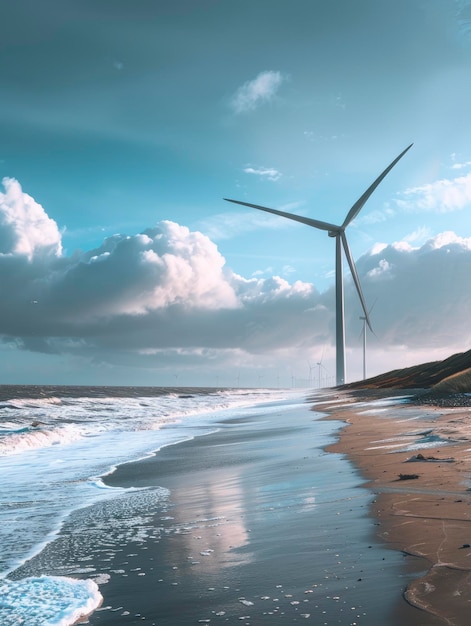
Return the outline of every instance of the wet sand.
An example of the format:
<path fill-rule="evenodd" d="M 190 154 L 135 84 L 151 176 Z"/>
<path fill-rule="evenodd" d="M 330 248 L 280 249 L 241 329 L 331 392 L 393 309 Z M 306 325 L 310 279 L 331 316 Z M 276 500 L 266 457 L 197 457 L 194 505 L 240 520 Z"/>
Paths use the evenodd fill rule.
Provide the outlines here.
<path fill-rule="evenodd" d="M 128 487 L 162 487 L 169 490 L 168 498 L 152 507 L 152 520 L 146 519 L 132 542 L 122 540 L 117 550 L 111 534 L 106 546 L 95 546 L 96 555 L 87 548 L 89 563 L 97 563 L 102 549 L 101 573 L 109 573 L 109 580 L 99 588 L 104 598 L 103 606 L 90 617 L 88 624 L 104 626 L 145 623 L 156 626 L 185 626 L 198 623 L 221 624 L 326 624 L 395 626 L 399 623 L 435 625 L 441 621 L 420 621 L 424 613 L 402 600 L 403 591 L 422 566 L 422 561 L 388 549 L 381 538 L 375 538 L 377 521 L 370 515 L 372 496 L 358 472 L 344 456 L 325 452 L 325 447 L 334 443 L 342 423 L 333 424 L 311 411 L 311 404 L 274 413 L 222 422 L 217 432 L 162 449 L 154 457 L 121 466 L 106 480 L 110 485 Z M 87 530 L 82 526 L 82 541 L 87 544 Z"/>
<path fill-rule="evenodd" d="M 367 485 L 376 495 L 370 511 L 377 521 L 377 536 L 393 549 L 422 558 L 426 568 L 424 575 L 410 582 L 405 593 L 406 601 L 421 610 L 421 616 L 413 623 L 427 625 L 433 623 L 434 615 L 440 619 L 438 623 L 460 626 L 469 625 L 471 613 L 471 408 L 451 408 L 409 404 L 394 404 L 385 406 L 372 398 L 381 395 L 386 399 L 388 391 L 379 394 L 340 392 L 326 398 L 327 403 L 315 408 L 327 411 L 330 419 L 346 421 L 348 425 L 341 431 L 340 440 L 328 449 L 347 455 L 368 481 Z"/>

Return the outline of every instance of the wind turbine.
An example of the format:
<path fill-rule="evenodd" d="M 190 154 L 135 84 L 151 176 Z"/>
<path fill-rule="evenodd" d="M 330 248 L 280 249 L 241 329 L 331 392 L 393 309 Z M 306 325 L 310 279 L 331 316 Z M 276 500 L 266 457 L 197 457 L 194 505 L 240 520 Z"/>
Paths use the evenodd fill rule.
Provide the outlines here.
<path fill-rule="evenodd" d="M 367 319 L 366 315 L 364 316 L 360 316 L 359 319 L 363 322 L 361 334 L 362 336 L 363 358 L 363 380 L 367 379 L 366 378 L 366 347 Z M 376 303 L 376 299 L 375 301 L 369 310 L 367 314 L 371 314 L 373 308 Z"/>
<path fill-rule="evenodd" d="M 318 369 L 318 386 L 320 390 L 322 387 L 322 382 L 321 384 L 322 378 L 322 369 L 325 370 L 325 371 L 327 375 L 327 370 L 323 364 L 323 356 L 320 361 L 317 363 Z M 328 386 L 327 376 L 326 375 L 325 379 Z"/>
<path fill-rule="evenodd" d="M 311 389 L 313 386 L 313 376 L 312 372 L 314 368 L 313 364 L 312 366 L 311 364 L 309 360 L 308 359 L 309 372 L 308 385 Z"/>
<path fill-rule="evenodd" d="M 324 365 L 323 366 L 323 362 L 325 351 L 325 347 L 324 345 L 320 359 L 320 361 L 316 363 L 316 364 L 318 368 L 318 389 L 321 389 L 321 385 L 322 369 L 324 369 L 327 373 L 327 371 Z"/>
<path fill-rule="evenodd" d="M 358 294 L 366 319 L 367 326 L 371 329 L 371 325 L 363 294 L 356 269 L 348 244 L 345 233 L 346 228 L 358 214 L 368 199 L 389 172 L 413 145 L 412 143 L 386 168 L 350 209 L 343 223 L 338 225 L 254 204 L 226 198 L 224 200 L 264 211 L 302 223 L 328 232 L 328 235 L 336 240 L 335 288 L 336 296 L 336 385 L 342 385 L 345 381 L 345 334 L 344 301 L 342 262 L 342 248 L 343 248 Z"/>
<path fill-rule="evenodd" d="M 363 380 L 367 379 L 366 378 L 366 324 L 367 320 L 366 316 L 360 316 L 359 319 L 363 321 L 362 332 L 363 357 Z"/>

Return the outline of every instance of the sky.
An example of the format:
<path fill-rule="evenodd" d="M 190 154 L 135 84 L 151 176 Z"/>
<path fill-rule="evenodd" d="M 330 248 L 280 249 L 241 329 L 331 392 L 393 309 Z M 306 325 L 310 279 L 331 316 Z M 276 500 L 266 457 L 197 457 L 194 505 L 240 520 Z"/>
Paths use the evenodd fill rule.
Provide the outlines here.
<path fill-rule="evenodd" d="M 323 231 L 222 200 L 233 198 L 341 225 L 352 205 L 387 165 L 410 144 L 414 145 L 385 178 L 346 231 L 371 317 L 366 356 L 368 376 L 442 358 L 471 348 L 471 0 L 463 0 L 141 0 L 0 0 L 3 27 L 0 47 L 0 384 L 55 384 L 302 387 L 333 384 L 335 371 L 334 241 Z M 362 377 L 362 310 L 346 263 L 344 268 L 347 382 Z"/>

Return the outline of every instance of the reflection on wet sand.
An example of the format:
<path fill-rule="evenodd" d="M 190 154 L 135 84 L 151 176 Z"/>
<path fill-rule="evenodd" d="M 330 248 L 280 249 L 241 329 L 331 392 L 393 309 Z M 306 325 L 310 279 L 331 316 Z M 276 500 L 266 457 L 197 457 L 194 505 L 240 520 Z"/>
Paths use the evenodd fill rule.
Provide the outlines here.
<path fill-rule="evenodd" d="M 232 470 L 206 473 L 202 482 L 200 475 L 197 485 L 192 482 L 180 486 L 172 491 L 172 501 L 177 502 L 184 502 L 186 506 L 176 506 L 172 511 L 173 520 L 169 532 L 180 535 L 180 549 L 190 563 L 201 565 L 208 572 L 214 573 L 221 568 L 249 563 L 253 557 L 250 551 L 241 549 L 249 544 L 249 533 L 241 504 L 245 499 L 241 477 Z M 217 552 L 218 558 L 210 558 Z"/>

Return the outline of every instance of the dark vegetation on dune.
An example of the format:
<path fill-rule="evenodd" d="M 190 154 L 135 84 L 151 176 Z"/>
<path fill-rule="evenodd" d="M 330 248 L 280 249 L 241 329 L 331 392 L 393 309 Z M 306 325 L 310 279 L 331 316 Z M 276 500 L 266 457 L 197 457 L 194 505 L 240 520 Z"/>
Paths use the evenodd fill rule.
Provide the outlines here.
<path fill-rule="evenodd" d="M 446 398 L 448 403 L 452 397 L 460 407 L 464 404 L 471 405 L 471 383 L 471 349 L 469 351 L 452 355 L 446 359 L 395 370 L 364 380 L 343 385 L 341 389 L 354 390 L 378 390 L 383 389 L 400 390 L 414 390 L 417 394 L 417 399 L 423 402 L 428 401 L 438 403 Z"/>

